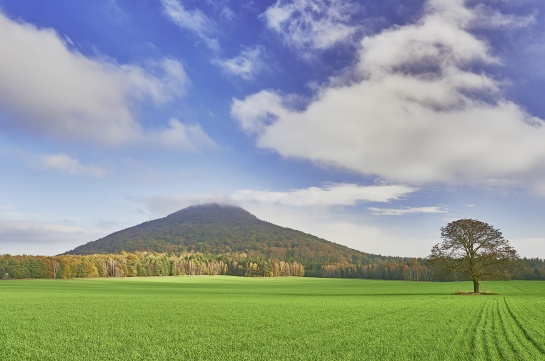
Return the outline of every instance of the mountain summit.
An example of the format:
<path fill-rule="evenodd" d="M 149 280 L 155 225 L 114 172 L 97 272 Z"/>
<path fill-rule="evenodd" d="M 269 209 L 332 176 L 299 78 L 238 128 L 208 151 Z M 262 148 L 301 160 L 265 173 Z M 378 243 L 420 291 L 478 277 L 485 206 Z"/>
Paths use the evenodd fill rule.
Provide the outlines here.
<path fill-rule="evenodd" d="M 305 264 L 350 263 L 359 263 L 369 256 L 365 253 L 295 230 L 278 226 L 262 220 L 240 207 L 229 205 L 205 204 L 191 206 L 160 219 L 150 221 L 116 232 L 105 237 L 78 247 L 66 254 L 95 254 L 143 251 L 164 252 L 197 252 L 219 254 L 234 252 L 245 252 L 251 255 L 289 261 L 295 260 Z"/>

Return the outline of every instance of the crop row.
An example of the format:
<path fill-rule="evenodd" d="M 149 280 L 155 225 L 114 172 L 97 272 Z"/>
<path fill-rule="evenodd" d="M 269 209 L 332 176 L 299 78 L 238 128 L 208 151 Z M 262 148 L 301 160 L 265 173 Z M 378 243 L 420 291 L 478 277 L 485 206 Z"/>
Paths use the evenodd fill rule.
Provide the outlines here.
<path fill-rule="evenodd" d="M 0 284 L 0 316 L 0 359 L 19 360 L 91 359 L 156 360 L 182 359 L 193 360 L 235 359 L 239 360 L 262 359 L 320 360 L 341 359 L 399 360 L 410 359 L 443 360 L 505 359 L 520 360 L 543 358 L 544 335 L 541 325 L 545 315 L 543 283 L 518 282 L 485 283 L 487 288 L 501 295 L 481 296 L 457 296 L 453 292 L 471 285 L 464 283 L 433 283 L 300 278 L 256 279 L 229 277 L 175 277 L 169 278 L 77 280 L 10 281 Z"/>

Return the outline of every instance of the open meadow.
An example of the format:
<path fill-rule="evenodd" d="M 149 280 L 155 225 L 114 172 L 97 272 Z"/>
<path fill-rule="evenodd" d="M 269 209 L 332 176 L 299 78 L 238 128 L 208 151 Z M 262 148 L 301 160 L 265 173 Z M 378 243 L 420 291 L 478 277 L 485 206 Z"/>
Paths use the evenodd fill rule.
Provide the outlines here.
<path fill-rule="evenodd" d="M 286 278 L 246 278 L 223 276 L 130 278 L 50 280 L 13 280 L 0 282 L 0 360 L 279 360 L 283 359 L 298 360 L 474 360 L 478 359 L 529 360 L 545 359 L 545 283 L 533 281 L 483 282 L 484 290 L 498 295 L 461 296 L 453 292 L 472 289 L 470 282 L 444 283 L 342 279 Z"/>

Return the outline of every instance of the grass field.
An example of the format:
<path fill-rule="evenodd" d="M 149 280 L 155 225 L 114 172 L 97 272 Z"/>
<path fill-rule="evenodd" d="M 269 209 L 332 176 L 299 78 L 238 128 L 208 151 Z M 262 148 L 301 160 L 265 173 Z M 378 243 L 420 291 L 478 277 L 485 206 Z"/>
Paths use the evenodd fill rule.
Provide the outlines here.
<path fill-rule="evenodd" d="M 213 277 L 185 277 L 0 281 L 0 360 L 289 360 L 518 360 L 545 360 L 545 283 L 528 281 L 484 282 L 485 290 L 499 295 L 475 296 L 452 295 L 455 291 L 472 289 L 471 283 L 426 283 L 395 281 L 295 278 L 244 278 L 217 276 Z"/>

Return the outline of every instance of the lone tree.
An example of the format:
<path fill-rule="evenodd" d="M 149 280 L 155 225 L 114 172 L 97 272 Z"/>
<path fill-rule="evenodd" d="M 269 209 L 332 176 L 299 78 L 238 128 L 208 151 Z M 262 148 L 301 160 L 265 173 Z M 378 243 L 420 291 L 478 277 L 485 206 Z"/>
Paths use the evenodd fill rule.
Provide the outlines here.
<path fill-rule="evenodd" d="M 480 289 L 479 281 L 484 277 L 495 278 L 503 274 L 502 269 L 518 259 L 517 251 L 509 245 L 509 241 L 503 238 L 502 233 L 488 224 L 474 219 L 461 219 L 451 222 L 441 229 L 441 236 L 444 241 L 434 246 L 428 259 L 433 267 L 452 273 L 457 272 L 469 277 L 473 282 L 473 293 L 479 293 Z"/>

